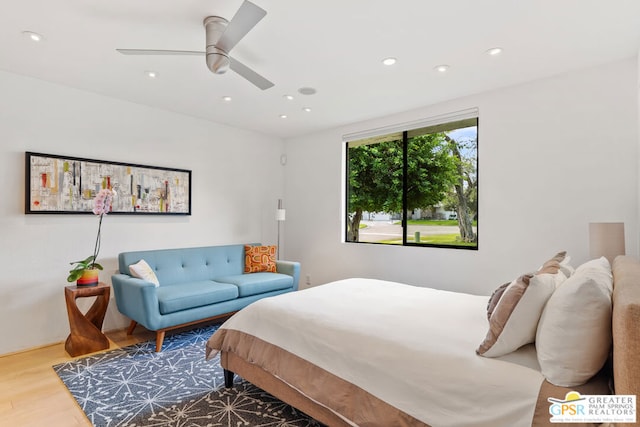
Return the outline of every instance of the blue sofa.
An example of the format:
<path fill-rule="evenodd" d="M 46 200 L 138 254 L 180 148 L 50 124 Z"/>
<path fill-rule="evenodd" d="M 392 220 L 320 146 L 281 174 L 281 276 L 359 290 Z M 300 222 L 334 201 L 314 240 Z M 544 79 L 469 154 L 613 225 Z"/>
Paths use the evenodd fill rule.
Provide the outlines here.
<path fill-rule="evenodd" d="M 126 252 L 118 254 L 119 272 L 111 277 L 118 310 L 132 320 L 127 332 L 131 334 L 138 323 L 156 333 L 156 351 L 160 351 L 166 331 L 229 315 L 262 298 L 298 290 L 300 267 L 298 262 L 276 261 L 277 273 L 267 272 L 244 273 L 245 257 L 244 244 L 233 245 Z M 145 260 L 154 272 L 160 285 L 156 287 L 153 283 L 129 275 L 129 266 L 141 260 Z"/>

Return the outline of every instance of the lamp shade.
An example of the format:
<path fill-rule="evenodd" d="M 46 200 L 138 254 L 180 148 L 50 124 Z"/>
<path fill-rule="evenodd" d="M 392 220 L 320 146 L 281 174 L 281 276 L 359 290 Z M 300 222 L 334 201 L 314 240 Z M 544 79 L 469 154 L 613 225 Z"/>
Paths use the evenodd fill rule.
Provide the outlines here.
<path fill-rule="evenodd" d="M 286 216 L 286 212 L 284 208 L 282 199 L 278 199 L 277 209 L 276 214 L 276 220 L 279 221 L 285 221 Z"/>
<path fill-rule="evenodd" d="M 590 255 L 591 259 L 605 256 L 611 264 L 617 255 L 625 255 L 625 247 L 624 224 L 619 222 L 615 223 L 589 223 L 589 233 Z"/>

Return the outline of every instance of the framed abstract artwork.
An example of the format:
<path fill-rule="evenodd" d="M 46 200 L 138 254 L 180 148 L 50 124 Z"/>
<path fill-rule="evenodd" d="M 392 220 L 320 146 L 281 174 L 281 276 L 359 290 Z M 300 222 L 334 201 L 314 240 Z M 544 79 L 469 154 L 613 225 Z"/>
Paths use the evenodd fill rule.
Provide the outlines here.
<path fill-rule="evenodd" d="M 26 152 L 25 161 L 26 184 L 25 199 L 25 214 L 73 214 L 92 213 L 94 196 L 102 189 L 107 188 L 114 191 L 112 214 L 191 215 L 191 171 L 187 170 L 99 160 L 30 152 Z"/>

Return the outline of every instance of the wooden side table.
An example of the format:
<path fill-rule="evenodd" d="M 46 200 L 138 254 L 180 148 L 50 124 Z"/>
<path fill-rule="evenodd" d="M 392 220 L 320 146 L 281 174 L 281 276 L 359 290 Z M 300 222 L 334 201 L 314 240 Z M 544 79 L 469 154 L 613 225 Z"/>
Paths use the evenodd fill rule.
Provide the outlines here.
<path fill-rule="evenodd" d="M 67 338 L 65 344 L 65 350 L 73 357 L 109 348 L 109 340 L 101 331 L 104 318 L 109 301 L 110 293 L 110 286 L 101 282 L 95 286 L 65 286 L 65 297 L 70 327 L 70 334 Z M 96 296 L 97 298 L 86 314 L 83 314 L 77 306 L 77 298 L 87 297 Z"/>

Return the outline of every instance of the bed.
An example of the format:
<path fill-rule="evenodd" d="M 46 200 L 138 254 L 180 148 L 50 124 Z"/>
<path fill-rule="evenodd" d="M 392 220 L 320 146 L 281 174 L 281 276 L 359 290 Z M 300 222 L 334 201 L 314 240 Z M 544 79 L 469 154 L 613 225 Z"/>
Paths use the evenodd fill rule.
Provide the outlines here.
<path fill-rule="evenodd" d="M 487 333 L 487 297 L 445 291 L 371 279 L 347 279 L 298 292 L 262 300 L 244 309 L 225 322 L 207 342 L 207 358 L 219 354 L 227 385 L 231 386 L 234 373 L 329 426 L 550 426 L 549 397 L 563 398 L 570 390 L 584 394 L 604 394 L 639 395 L 640 389 L 640 264 L 630 257 L 620 256 L 614 261 L 611 327 L 614 351 L 607 364 L 584 385 L 565 387 L 552 385 L 542 373 L 534 344 L 528 344 L 501 357 L 481 357 L 475 352 Z"/>

